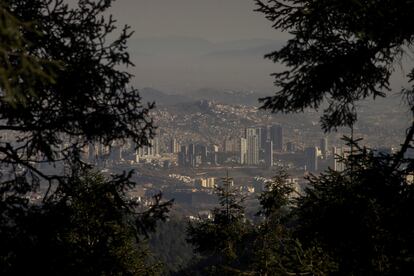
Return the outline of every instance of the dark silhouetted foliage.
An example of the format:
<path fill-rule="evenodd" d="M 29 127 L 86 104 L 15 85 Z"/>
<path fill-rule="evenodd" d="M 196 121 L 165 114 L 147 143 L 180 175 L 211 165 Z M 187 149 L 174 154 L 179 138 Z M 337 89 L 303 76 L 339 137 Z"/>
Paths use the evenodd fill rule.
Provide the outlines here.
<path fill-rule="evenodd" d="M 236 275 L 240 272 L 240 266 L 244 265 L 241 260 L 245 252 L 251 226 L 246 220 L 242 203 L 244 199 L 236 190 L 232 185 L 232 179 L 228 177 L 224 177 L 221 186 L 216 186 L 216 191 L 219 201 L 219 207 L 212 209 L 212 218 L 201 218 L 197 221 L 193 221 L 189 223 L 187 231 L 188 237 L 188 242 L 194 246 L 194 251 L 200 254 L 202 258 L 195 267 L 200 273 L 215 275 L 215 274 Z"/>
<path fill-rule="evenodd" d="M 14 36 L 15 40 L 1 40 L 0 47 L 3 54 L 1 60 L 2 76 L 8 80 L 0 82 L 2 92 L 0 100 L 1 132 L 2 139 L 0 143 L 1 163 L 22 167 L 20 178 L 26 177 L 29 182 L 37 177 L 52 182 L 65 180 L 55 175 L 48 174 L 38 169 L 38 164 L 62 160 L 80 161 L 75 152 L 80 152 L 89 142 L 99 142 L 106 146 L 110 146 L 114 140 L 132 139 L 138 146 L 145 145 L 153 134 L 152 121 L 148 114 L 153 105 L 145 106 L 141 104 L 141 98 L 137 90 L 128 87 L 132 75 L 119 69 L 131 65 L 126 44 L 131 34 L 126 26 L 117 38 L 111 39 L 107 36 L 115 30 L 115 21 L 111 17 L 105 18 L 102 13 L 109 8 L 112 1 L 108 0 L 92 1 L 80 1 L 76 7 L 71 8 L 63 1 L 58 0 L 2 1 L 1 9 L 7 20 L 2 23 L 11 25 L 2 37 Z M 13 174 L 6 179 L 3 166 L 3 180 L 14 181 Z M 4 132 L 15 138 L 5 139 Z M 8 78 L 9 74 L 16 78 Z"/>
<path fill-rule="evenodd" d="M 131 173 L 115 176 L 110 180 L 90 171 L 90 166 L 84 163 L 81 157 L 84 148 L 93 142 L 109 148 L 114 142 L 132 140 L 137 147 L 148 144 L 155 132 L 148 114 L 154 104 L 143 105 L 138 91 L 128 86 L 132 77 L 124 68 L 132 65 L 127 50 L 127 42 L 131 34 L 128 27 L 123 28 L 118 36 L 114 36 L 115 20 L 110 16 L 104 16 L 105 11 L 112 5 L 113 0 L 81 0 L 75 5 L 70 6 L 63 0 L 28 0 L 18 1 L 0 0 L 0 275 L 143 275 L 157 273 L 158 269 L 147 262 L 148 253 L 141 238 L 155 229 L 157 222 L 166 218 L 171 202 L 161 202 L 161 195 L 156 195 L 151 205 L 143 206 L 129 198 L 127 192 L 136 185 L 130 181 Z M 41 195 L 39 200 L 30 199 L 34 194 Z M 44 169 L 43 165 L 50 165 L 50 169 Z"/>
<path fill-rule="evenodd" d="M 149 245 L 151 252 L 153 252 L 155 258 L 161 261 L 164 266 L 163 274 L 168 275 L 185 275 L 184 271 L 197 257 L 193 252 L 193 247 L 186 241 L 187 237 L 186 233 L 187 225 L 187 220 L 177 217 L 172 216 L 165 222 L 159 223 L 154 233 L 150 234 Z"/>
<path fill-rule="evenodd" d="M 84 172 L 70 178 L 67 186 L 61 187 L 48 202 L 42 205 L 33 204 L 26 206 L 26 212 L 15 220 L 13 225 L 2 222 L 2 233 L 7 229 L 10 233 L 7 240 L 2 236 L 1 244 L 0 271 L 2 275 L 152 275 L 159 274 L 161 266 L 156 263 L 150 263 L 150 254 L 141 241 L 147 233 L 142 231 L 142 220 L 146 219 L 145 223 L 149 223 L 147 217 L 152 217 L 152 223 L 166 218 L 158 215 L 159 211 L 166 212 L 170 203 L 159 204 L 156 198 L 148 210 L 142 212 L 140 206 L 134 199 L 130 199 L 127 193 L 134 185 L 129 179 L 130 175 L 116 176 L 109 180 L 105 179 L 102 175 L 92 172 Z"/>
<path fill-rule="evenodd" d="M 414 3 L 410 1 L 399 1 L 389 0 L 381 1 L 359 0 L 319 0 L 315 1 L 299 0 L 278 1 L 274 0 L 256 0 L 257 10 L 263 13 L 273 24 L 274 28 L 291 33 L 293 36 L 283 48 L 265 56 L 275 62 L 280 62 L 287 66 L 286 70 L 273 74 L 278 91 L 275 96 L 262 99 L 264 108 L 277 112 L 293 112 L 302 111 L 306 108 L 318 108 L 325 101 L 329 104 L 322 118 L 322 125 L 325 131 L 343 125 L 352 125 L 357 120 L 355 102 L 368 97 L 384 96 L 390 88 L 389 81 L 395 65 L 412 47 L 414 31 L 410 23 L 414 15 Z M 408 75 L 412 79 L 412 72 Z"/>
<path fill-rule="evenodd" d="M 293 186 L 287 182 L 288 175 L 282 168 L 272 180 L 266 183 L 266 188 L 259 197 L 260 209 L 257 215 L 261 218 L 261 222 L 255 226 L 254 239 L 251 255 L 250 266 L 251 275 L 326 275 L 336 270 L 336 265 L 327 254 L 324 253 L 321 248 L 312 245 L 305 249 L 301 244 L 292 234 L 293 228 L 291 224 L 292 219 L 291 208 L 294 207 L 295 200 L 294 199 L 297 195 Z"/>
<path fill-rule="evenodd" d="M 292 235 L 292 229 L 289 225 L 291 221 L 291 209 L 293 205 L 292 195 L 294 191 L 293 187 L 286 182 L 287 174 L 282 170 L 273 180 L 267 183 L 265 191 L 260 195 L 259 200 L 261 208 L 257 214 L 260 220 L 255 225 L 246 219 L 243 206 L 241 204 L 243 198 L 233 190 L 229 190 L 226 177 L 223 187 L 217 190 L 220 206 L 212 211 L 212 219 L 201 219 L 196 222 L 191 222 L 188 229 L 189 241 L 194 245 L 196 253 L 200 254 L 200 258 L 190 266 L 182 272 L 190 272 L 200 275 L 325 275 L 336 270 L 336 263 L 317 246 L 311 246 L 307 248 L 302 247 L 301 243 Z"/>
<path fill-rule="evenodd" d="M 304 196 L 298 199 L 298 206 L 296 210 L 298 226 L 295 232 L 307 246 L 316 242 L 339 263 L 339 275 L 407 275 L 414 270 L 414 228 L 411 223 L 411 219 L 414 208 L 414 187 L 407 179 L 407 171 L 393 169 L 393 163 L 395 159 L 391 156 L 378 156 L 364 148 L 360 148 L 354 143 L 355 152 L 349 157 L 345 171 L 339 172 L 329 171 L 318 177 L 313 176 L 309 179 L 311 185 Z"/>
<path fill-rule="evenodd" d="M 274 74 L 277 91 L 275 96 L 262 98 L 263 108 L 278 112 L 297 112 L 309 108 L 318 109 L 324 102 L 328 104 L 321 119 L 323 129 L 327 131 L 343 126 L 352 126 L 357 119 L 356 102 L 369 97 L 385 96 L 390 89 L 389 81 L 396 63 L 401 61 L 411 52 L 414 35 L 410 22 L 414 14 L 414 3 L 410 1 L 365 1 L 359 0 L 339 1 L 256 0 L 257 10 L 263 13 L 272 22 L 274 28 L 290 32 L 292 37 L 283 48 L 265 56 L 275 62 L 280 62 L 287 66 L 285 71 Z M 360 140 L 347 140 L 352 149 L 348 159 L 341 160 L 347 163 L 344 172 L 328 171 L 319 176 L 311 176 L 309 180 L 311 186 L 302 197 L 298 198 L 295 210 L 297 227 L 295 234 L 306 248 L 314 246 L 319 247 L 337 263 L 339 275 L 407 275 L 413 272 L 413 238 L 414 228 L 410 222 L 410 216 L 414 210 L 412 184 L 407 180 L 413 172 L 413 159 L 409 159 L 414 133 L 414 123 L 407 131 L 405 139 L 399 151 L 391 155 L 376 154 L 358 145 Z M 408 107 L 414 111 L 412 88 L 401 91 L 407 100 Z M 407 78 L 413 82 L 413 68 Z"/>

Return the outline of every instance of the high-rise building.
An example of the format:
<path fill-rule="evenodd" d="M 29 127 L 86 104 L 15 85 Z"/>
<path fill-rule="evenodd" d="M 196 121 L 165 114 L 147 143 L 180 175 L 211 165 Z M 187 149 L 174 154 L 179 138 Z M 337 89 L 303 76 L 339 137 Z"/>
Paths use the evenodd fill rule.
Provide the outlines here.
<path fill-rule="evenodd" d="M 205 145 L 197 144 L 195 150 L 197 158 L 197 165 L 201 165 L 199 164 L 203 163 L 207 162 L 208 151 L 206 146 Z"/>
<path fill-rule="evenodd" d="M 196 167 L 196 145 L 194 144 L 190 144 L 188 147 L 188 155 L 187 159 L 190 167 Z"/>
<path fill-rule="evenodd" d="M 273 165 L 273 143 L 270 139 L 266 141 L 264 145 L 264 158 L 266 166 L 267 167 L 272 167 Z"/>
<path fill-rule="evenodd" d="M 182 167 L 184 167 L 188 166 L 188 162 L 189 163 L 187 158 L 188 156 L 188 147 L 186 145 L 182 145 L 180 148 L 180 152 L 178 154 L 178 165 Z"/>
<path fill-rule="evenodd" d="M 255 132 L 258 138 L 258 143 L 259 151 L 260 153 L 260 149 L 264 148 L 264 143 L 262 143 L 262 139 L 264 136 L 264 134 L 262 129 L 261 127 L 259 128 L 255 128 Z"/>
<path fill-rule="evenodd" d="M 272 125 L 270 129 L 270 138 L 273 143 L 273 149 L 277 151 L 283 151 L 283 129 L 281 125 Z"/>
<path fill-rule="evenodd" d="M 332 159 L 332 166 L 331 168 L 335 171 L 341 172 L 342 171 L 345 169 L 345 165 L 343 161 L 341 159 L 345 158 L 345 152 L 343 148 L 337 147 L 332 147 L 333 158 Z"/>
<path fill-rule="evenodd" d="M 160 139 L 157 137 L 153 139 L 152 138 L 150 142 L 151 148 L 150 146 L 151 151 L 150 149 L 150 154 L 153 156 L 159 156 L 160 154 Z"/>
<path fill-rule="evenodd" d="M 305 159 L 306 169 L 307 171 L 316 172 L 318 169 L 318 151 L 317 147 L 309 147 L 305 149 Z"/>
<path fill-rule="evenodd" d="M 240 138 L 240 164 L 247 164 L 247 139 L 245 138 Z"/>
<path fill-rule="evenodd" d="M 325 137 L 320 140 L 320 149 L 322 154 L 324 158 L 327 158 L 328 152 L 328 139 L 329 138 Z"/>
<path fill-rule="evenodd" d="M 152 138 L 149 142 L 149 145 L 147 146 L 140 147 L 136 152 L 136 159 L 137 163 L 141 158 L 150 158 L 154 157 L 159 156 L 159 138 L 157 137 L 153 139 Z"/>
<path fill-rule="evenodd" d="M 209 148 L 208 155 L 208 159 L 211 164 L 218 164 L 219 162 L 219 146 L 217 145 L 211 145 Z"/>
<path fill-rule="evenodd" d="M 260 144 L 262 149 L 264 149 L 267 141 L 270 139 L 269 127 L 267 126 L 262 126 L 260 129 Z"/>
<path fill-rule="evenodd" d="M 238 152 L 240 147 L 240 141 L 239 139 L 231 138 L 230 139 L 226 139 L 224 143 L 224 152 L 231 153 Z"/>
<path fill-rule="evenodd" d="M 245 131 L 245 137 L 247 138 L 248 136 L 252 136 L 256 135 L 257 137 L 257 128 L 246 128 Z"/>
<path fill-rule="evenodd" d="M 169 148 L 169 153 L 179 153 L 180 151 L 180 145 L 176 139 L 175 138 L 171 138 Z"/>
<path fill-rule="evenodd" d="M 247 151 L 247 164 L 250 165 L 258 165 L 259 163 L 259 137 L 257 134 L 256 129 L 252 128 L 248 128 L 247 130 L 246 128 Z"/>

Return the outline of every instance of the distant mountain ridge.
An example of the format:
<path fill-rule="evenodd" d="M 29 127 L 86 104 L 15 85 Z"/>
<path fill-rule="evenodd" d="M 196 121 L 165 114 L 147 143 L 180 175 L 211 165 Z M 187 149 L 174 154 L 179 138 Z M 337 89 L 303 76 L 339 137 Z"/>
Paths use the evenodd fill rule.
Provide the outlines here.
<path fill-rule="evenodd" d="M 128 47 L 130 55 L 135 67 L 130 67 L 129 71 L 134 75 L 133 85 L 137 87 L 155 87 L 165 91 L 169 90 L 180 91 L 194 91 L 202 87 L 226 87 L 237 90 L 270 90 L 273 84 L 273 79 L 270 75 L 278 70 L 280 66 L 264 58 L 264 55 L 279 49 L 284 42 L 278 40 L 259 38 L 234 40 L 230 41 L 210 41 L 203 38 L 179 36 L 169 36 L 165 37 L 133 37 L 129 40 Z"/>
<path fill-rule="evenodd" d="M 200 55 L 204 53 L 209 51 L 215 47 L 213 43 L 205 39 L 192 37 L 171 36 L 169 37 L 156 37 L 138 38 L 130 40 L 131 48 L 139 50 L 141 53 L 145 53 L 152 56 L 159 56 L 176 54 L 189 55 Z"/>
<path fill-rule="evenodd" d="M 143 56 L 162 56 L 181 55 L 188 56 L 211 57 L 219 57 L 224 58 L 229 57 L 254 56 L 261 56 L 280 47 L 282 43 L 275 40 L 258 38 L 220 42 L 211 42 L 203 38 L 179 36 L 171 36 L 167 37 L 152 37 L 131 39 L 131 48 L 136 49 L 135 54 Z"/>
<path fill-rule="evenodd" d="M 275 50 L 278 46 L 272 43 L 270 44 L 266 44 L 250 48 L 225 50 L 211 52 L 206 55 L 206 57 L 211 58 L 244 58 L 248 57 L 257 58 L 263 58 L 265 54 L 267 54 Z"/>
<path fill-rule="evenodd" d="M 207 88 L 202 88 L 191 93 L 190 97 L 196 100 L 203 100 L 214 101 L 220 103 L 228 104 L 233 105 L 258 105 L 258 98 L 262 97 L 263 95 L 256 93 L 252 91 L 242 91 L 226 90 L 222 90 Z"/>
<path fill-rule="evenodd" d="M 155 102 L 156 106 L 170 105 L 174 105 L 180 103 L 184 103 L 193 101 L 192 99 L 183 95 L 173 94 L 168 94 L 156 89 L 150 88 L 144 88 L 139 90 L 143 100 L 143 102 Z"/>
<path fill-rule="evenodd" d="M 173 105 L 181 103 L 188 103 L 196 101 L 201 101 L 203 100 L 226 104 L 235 105 L 241 105 L 258 106 L 259 104 L 258 99 L 265 95 L 256 92 L 250 91 L 244 91 L 224 90 L 208 88 L 204 88 L 184 94 L 168 94 L 159 90 L 151 88 L 142 88 L 140 92 L 144 102 L 155 102 L 159 106 L 169 105 Z"/>

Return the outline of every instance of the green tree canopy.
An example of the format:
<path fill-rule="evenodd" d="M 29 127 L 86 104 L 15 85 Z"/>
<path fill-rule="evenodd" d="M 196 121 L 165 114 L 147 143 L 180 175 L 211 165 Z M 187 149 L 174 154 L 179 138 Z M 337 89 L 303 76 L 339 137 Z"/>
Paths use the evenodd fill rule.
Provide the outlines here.
<path fill-rule="evenodd" d="M 20 101 L 24 101 L 25 96 L 21 90 L 19 83 L 27 83 L 28 90 L 26 91 L 32 95 L 35 93 L 35 87 L 36 83 L 48 84 L 53 83 L 54 70 L 57 69 L 57 64 L 45 59 L 41 59 L 28 53 L 25 49 L 25 44 L 29 43 L 25 38 L 21 31 L 29 32 L 34 36 L 41 36 L 34 31 L 34 27 L 28 22 L 22 22 L 12 15 L 7 8 L 8 7 L 4 1 L 0 1 L 0 65 L 0 89 L 2 92 L 2 99 L 12 105 Z"/>

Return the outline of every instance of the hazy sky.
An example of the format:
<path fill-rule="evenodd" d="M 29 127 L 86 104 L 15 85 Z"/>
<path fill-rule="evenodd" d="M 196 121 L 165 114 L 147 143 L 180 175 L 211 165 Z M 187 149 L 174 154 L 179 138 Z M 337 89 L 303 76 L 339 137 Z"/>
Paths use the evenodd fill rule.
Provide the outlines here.
<path fill-rule="evenodd" d="M 253 0 L 116 0 L 108 12 L 113 14 L 119 25 L 130 25 L 135 33 L 128 45 L 132 60 L 136 66 L 128 70 L 136 76 L 131 83 L 139 88 L 148 86 L 166 91 L 178 92 L 183 91 L 190 91 L 206 87 L 225 89 L 268 91 L 273 89 L 273 79 L 269 75 L 277 70 L 275 65 L 268 60 L 264 60 L 263 56 L 281 45 L 288 36 L 272 29 L 271 24 L 262 14 L 254 11 L 255 5 Z M 78 0 L 65 0 L 75 4 Z M 198 40 L 193 38 L 202 38 Z"/>
<path fill-rule="evenodd" d="M 128 45 L 132 60 L 137 66 L 130 69 L 135 76 L 133 84 L 138 87 L 150 86 L 157 89 L 181 91 L 191 90 L 205 87 L 273 91 L 273 78 L 268 75 L 282 69 L 279 65 L 263 59 L 263 55 L 278 48 L 285 43 L 289 35 L 272 29 L 271 24 L 262 14 L 254 11 L 255 7 L 254 0 L 117 0 L 108 12 L 113 14 L 119 25 L 129 24 L 135 33 Z M 260 46 L 260 40 L 255 40 L 256 44 L 252 45 L 238 40 L 255 38 L 275 40 L 272 45 L 265 41 Z M 402 83 L 401 74 L 394 74 L 392 84 L 399 89 Z M 206 42 L 188 39 L 185 37 L 206 39 L 216 45 L 210 45 Z M 227 41 L 235 41 L 231 46 L 219 44 Z M 78 0 L 67 0 L 74 4 Z M 245 52 L 240 52 L 238 48 L 243 48 Z M 160 40 L 154 40 L 154 38 L 165 38 Z"/>
<path fill-rule="evenodd" d="M 271 23 L 264 18 L 262 14 L 253 11 L 255 7 L 253 0 L 117 0 L 111 10 L 119 22 L 131 25 L 136 32 L 136 37 L 161 36 L 169 36 L 173 35 L 202 37 L 213 41 L 217 41 L 252 38 L 277 38 L 278 34 L 271 28 Z"/>
<path fill-rule="evenodd" d="M 271 22 L 265 19 L 263 15 L 254 11 L 255 5 L 253 0 L 116 0 L 109 11 L 117 20 L 119 25 L 129 24 L 135 33 L 129 44 L 129 48 L 132 60 L 137 66 L 130 71 L 136 76 L 132 82 L 138 87 L 150 86 L 164 90 L 191 90 L 206 87 L 257 90 L 265 88 L 269 89 L 272 85 L 272 80 L 269 76 L 273 71 L 271 62 L 263 60 L 263 56 L 268 50 L 264 50 L 252 58 L 252 54 L 238 58 L 231 58 L 227 56 L 219 59 L 211 59 L 207 57 L 210 51 L 220 51 L 220 46 L 206 49 L 212 45 L 197 45 L 197 41 L 180 41 L 162 40 L 158 43 L 153 41 L 147 42 L 147 38 L 185 37 L 202 38 L 214 43 L 254 38 L 278 40 L 285 40 L 287 35 L 282 35 L 271 28 Z M 177 48 L 188 50 L 188 55 L 177 55 Z M 193 53 L 198 51 L 196 47 L 200 47 L 198 57 Z M 224 50 L 232 50 L 229 46 Z M 159 52 L 159 48 L 166 48 Z"/>

